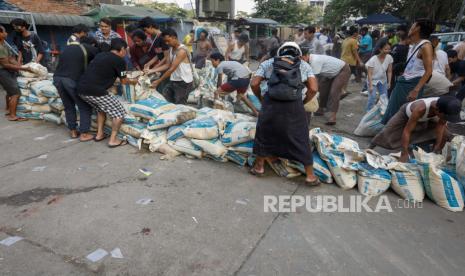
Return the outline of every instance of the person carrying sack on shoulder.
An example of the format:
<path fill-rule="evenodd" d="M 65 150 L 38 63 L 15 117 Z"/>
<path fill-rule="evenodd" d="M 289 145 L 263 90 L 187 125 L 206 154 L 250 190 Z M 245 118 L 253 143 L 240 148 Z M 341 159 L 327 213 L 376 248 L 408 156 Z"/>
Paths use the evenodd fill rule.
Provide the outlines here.
<path fill-rule="evenodd" d="M 162 71 L 166 70 L 161 76 L 160 78 L 152 82 L 152 87 L 157 88 L 162 81 L 169 78 L 169 82 L 163 90 L 162 93 L 166 100 L 175 104 L 186 104 L 190 92 L 195 89 L 194 69 L 190 59 L 190 53 L 186 46 L 180 43 L 176 32 L 172 29 L 168 29 L 163 31 L 161 36 L 167 45 L 170 46 L 169 55 L 169 62 L 159 69 Z"/>

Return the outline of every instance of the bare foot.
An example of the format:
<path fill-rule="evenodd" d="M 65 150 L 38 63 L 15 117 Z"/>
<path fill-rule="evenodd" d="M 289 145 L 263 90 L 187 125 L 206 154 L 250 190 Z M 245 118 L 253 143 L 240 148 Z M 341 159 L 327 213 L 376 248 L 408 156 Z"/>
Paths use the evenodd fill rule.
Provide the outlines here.
<path fill-rule="evenodd" d="M 83 142 L 85 142 L 90 141 L 94 139 L 94 135 L 87 133 L 81 133 L 79 139 L 80 137 L 80 141 Z"/>
<path fill-rule="evenodd" d="M 108 144 L 109 147 L 111 148 L 115 148 L 121 146 L 123 146 L 127 144 L 127 141 L 125 140 L 115 139 L 115 141 L 110 141 Z"/>
<path fill-rule="evenodd" d="M 22 121 L 26 121 L 29 119 L 15 116 L 8 116 L 8 120 L 11 121 L 15 121 L 19 122 Z"/>

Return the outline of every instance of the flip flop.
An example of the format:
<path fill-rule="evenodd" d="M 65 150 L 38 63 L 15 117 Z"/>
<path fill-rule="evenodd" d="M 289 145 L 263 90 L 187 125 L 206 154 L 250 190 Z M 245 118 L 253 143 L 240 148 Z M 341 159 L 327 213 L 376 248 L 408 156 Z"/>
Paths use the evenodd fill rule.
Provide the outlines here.
<path fill-rule="evenodd" d="M 102 137 L 104 138 L 100 138 L 98 139 L 96 135 L 93 139 L 95 142 L 100 142 L 106 139 L 108 137 L 106 136 Z"/>
<path fill-rule="evenodd" d="M 87 142 L 95 140 L 95 136 L 91 138 L 86 140 L 81 140 L 79 137 L 79 141 L 82 142 Z"/>
<path fill-rule="evenodd" d="M 17 117 L 14 119 L 8 118 L 8 121 L 15 122 L 19 122 L 28 121 L 28 119 L 26 118 Z"/>
<path fill-rule="evenodd" d="M 108 147 L 111 148 L 117 148 L 115 147 L 123 146 L 127 144 L 127 141 L 125 140 L 120 140 L 122 141 L 118 144 L 114 145 L 109 145 L 108 143 Z"/>
<path fill-rule="evenodd" d="M 311 186 L 319 186 L 321 183 L 318 178 L 316 180 L 312 181 L 307 181 L 306 179 L 305 183 L 306 185 Z"/>
<path fill-rule="evenodd" d="M 253 175 L 258 177 L 262 177 L 264 174 L 264 170 L 263 172 L 259 172 L 255 170 L 256 169 L 252 167 L 249 171 L 249 173 Z"/>

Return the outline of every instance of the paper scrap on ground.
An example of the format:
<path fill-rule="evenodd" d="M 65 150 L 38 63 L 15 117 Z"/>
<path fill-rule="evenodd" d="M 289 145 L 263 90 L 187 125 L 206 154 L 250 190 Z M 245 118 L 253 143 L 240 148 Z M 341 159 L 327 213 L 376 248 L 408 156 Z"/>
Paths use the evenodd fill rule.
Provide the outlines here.
<path fill-rule="evenodd" d="M 152 175 L 152 172 L 144 168 L 142 168 L 138 170 L 146 176 L 148 176 Z"/>
<path fill-rule="evenodd" d="M 74 141 L 76 141 L 76 139 L 68 139 L 61 142 L 64 143 L 70 143 Z"/>
<path fill-rule="evenodd" d="M 198 224 L 198 222 L 196 218 L 194 217 L 191 218 L 195 221 L 194 222 Z"/>
<path fill-rule="evenodd" d="M 46 154 L 42 154 L 44 155 L 41 155 L 37 158 L 40 159 L 47 159 L 48 157 L 48 155 Z"/>
<path fill-rule="evenodd" d="M 109 165 L 111 163 L 107 162 L 103 162 L 105 163 L 101 163 L 99 166 L 102 168 L 103 168 Z"/>
<path fill-rule="evenodd" d="M 113 258 L 122 259 L 125 257 L 123 256 L 121 251 L 120 248 L 116 248 L 114 249 L 110 252 L 110 253 Z"/>
<path fill-rule="evenodd" d="M 88 255 L 87 256 L 86 258 L 91 261 L 93 262 L 97 262 L 103 258 L 108 255 L 108 252 L 103 249 L 100 248 L 96 250 Z"/>
<path fill-rule="evenodd" d="M 46 134 L 46 135 L 38 137 L 36 137 L 35 136 L 34 141 L 41 141 L 47 139 L 49 137 L 55 135 L 53 134 Z"/>
<path fill-rule="evenodd" d="M 138 200 L 137 199 L 136 204 L 146 205 L 154 201 L 152 200 L 154 199 L 147 198 L 143 198 Z"/>
<path fill-rule="evenodd" d="M 248 200 L 247 199 L 245 200 L 237 199 L 239 200 L 236 200 L 237 205 L 238 204 L 247 205 L 248 204 Z"/>
<path fill-rule="evenodd" d="M 350 118 L 354 116 L 354 113 L 350 113 L 345 115 L 347 116 L 345 117 L 349 117 Z"/>
<path fill-rule="evenodd" d="M 19 241 L 25 238 L 17 236 L 10 236 L 10 237 L 3 239 L 5 240 L 0 241 L 0 244 L 7 246 L 10 246 Z"/>
<path fill-rule="evenodd" d="M 39 167 L 34 167 L 32 170 L 32 172 L 42 172 L 48 167 L 44 166 L 37 166 Z"/>

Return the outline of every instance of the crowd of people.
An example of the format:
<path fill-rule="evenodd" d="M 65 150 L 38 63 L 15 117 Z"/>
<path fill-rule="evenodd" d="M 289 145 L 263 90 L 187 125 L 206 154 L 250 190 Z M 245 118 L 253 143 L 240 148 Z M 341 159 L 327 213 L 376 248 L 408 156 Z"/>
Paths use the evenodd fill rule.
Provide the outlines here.
<path fill-rule="evenodd" d="M 207 31 L 201 31 L 197 39 L 193 30 L 181 40 L 173 29 L 162 30 L 154 20 L 146 17 L 136 25 L 130 25 L 125 30 L 133 42 L 130 47 L 112 28 L 111 19 L 100 19 L 98 31 L 91 37 L 88 27 L 77 25 L 62 52 L 54 76 L 54 82 L 65 107 L 66 120 L 71 136 L 84 142 L 93 140 L 97 142 L 106 139 L 103 130 L 107 115 L 112 119 L 112 132 L 107 145 L 113 147 L 124 145 L 126 141 L 117 139 L 117 135 L 126 112 L 117 98 L 107 91 L 118 78 L 126 84 L 126 72 L 132 68 L 157 77 L 151 84 L 170 102 L 177 104 L 187 104 L 188 95 L 195 88 L 195 70 L 204 67 L 208 58 L 218 73 L 218 88 L 215 92 L 216 99 L 237 90 L 238 97 L 259 117 L 253 151 L 257 158 L 251 172 L 258 176 L 263 175 L 265 161 L 273 163 L 280 157 L 301 162 L 307 170 L 306 183 L 317 186 L 318 180 L 312 170 L 312 157 L 309 138 L 309 118 L 304 106 L 319 93 L 319 108 L 313 115 L 320 116 L 327 114 L 327 125 L 336 125 L 340 101 L 347 95 L 346 88 L 353 74 L 355 82 L 361 82 L 365 74 L 364 88 L 360 91 L 368 96 L 365 110 L 372 109 L 380 98 L 385 98 L 388 103 L 382 122 L 386 126 L 372 141 L 372 146 L 402 150 L 401 161 L 407 161 L 412 144 L 435 141 L 433 151 L 439 152 L 450 137 L 446 122 L 458 123 L 462 102 L 465 97 L 465 40 L 454 49 L 441 49 L 438 37 L 431 36 L 434 24 L 426 20 L 417 20 L 411 27 L 399 26 L 396 31 L 389 29 L 382 35 L 380 31 L 354 27 L 344 28 L 332 35 L 325 29 L 319 30 L 311 26 L 298 30 L 292 41 L 281 42 L 277 30 L 273 30 L 270 37 L 264 41 L 264 51 L 259 58 L 260 64 L 253 77 L 248 67 L 250 60 L 249 36 L 236 29 L 223 56 L 215 49 Z M 43 44 L 36 34 L 29 32 L 27 23 L 21 19 L 15 19 L 11 23 L 16 33 L 14 42 L 20 53 L 16 57 L 5 43 L 6 29 L 0 25 L 0 83 L 6 91 L 8 120 L 25 120 L 15 115 L 20 93 L 14 72 L 29 69 L 23 65 L 31 61 L 43 62 Z M 430 80 L 438 75 L 448 79 L 454 85 L 447 94 L 423 97 L 423 90 Z M 246 96 L 249 86 L 263 106 L 258 111 Z M 93 108 L 97 113 L 97 134 L 90 134 L 90 119 Z M 77 126 L 76 105 L 79 110 L 80 120 Z M 228 77 L 223 83 L 221 75 Z"/>

